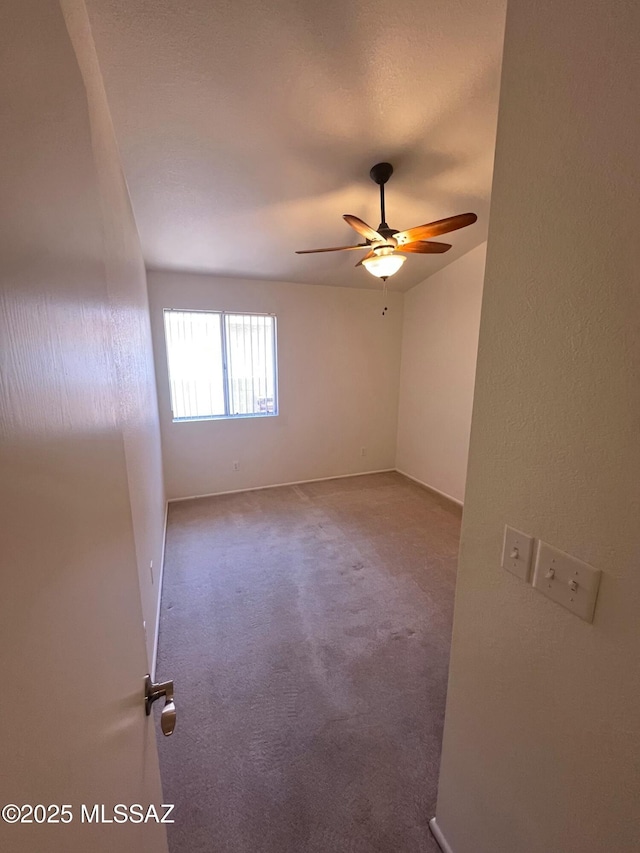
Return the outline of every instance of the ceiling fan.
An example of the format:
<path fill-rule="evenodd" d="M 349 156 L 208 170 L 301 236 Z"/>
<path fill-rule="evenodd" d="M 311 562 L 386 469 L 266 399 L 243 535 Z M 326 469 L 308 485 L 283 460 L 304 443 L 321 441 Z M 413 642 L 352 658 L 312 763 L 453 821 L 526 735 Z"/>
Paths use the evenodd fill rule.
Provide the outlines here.
<path fill-rule="evenodd" d="M 450 244 L 432 241 L 430 238 L 445 234 L 473 224 L 477 219 L 476 213 L 464 213 L 402 231 L 390 228 L 386 222 L 384 186 L 394 172 L 390 163 L 377 163 L 370 171 L 370 178 L 380 186 L 381 221 L 377 231 L 354 215 L 346 214 L 342 218 L 367 241 L 356 245 L 297 251 L 298 254 L 340 251 L 366 248 L 370 250 L 355 266 L 364 265 L 368 272 L 380 278 L 384 281 L 399 270 L 406 259 L 404 253 L 434 254 L 446 252 L 451 248 Z"/>

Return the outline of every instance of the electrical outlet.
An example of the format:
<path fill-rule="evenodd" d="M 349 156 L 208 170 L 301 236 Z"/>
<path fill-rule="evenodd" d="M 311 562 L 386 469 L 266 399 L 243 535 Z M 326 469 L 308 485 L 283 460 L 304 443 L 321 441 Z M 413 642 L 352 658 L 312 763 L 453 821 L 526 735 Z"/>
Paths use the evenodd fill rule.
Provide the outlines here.
<path fill-rule="evenodd" d="M 601 576 L 601 571 L 590 566 L 574 557 L 556 549 L 544 542 L 540 542 L 536 561 L 533 585 L 538 591 L 569 610 L 587 622 L 592 622 Z"/>
<path fill-rule="evenodd" d="M 366 457 L 366 447 L 361 447 L 360 452 L 360 456 L 362 457 Z"/>
<path fill-rule="evenodd" d="M 522 532 L 512 528 L 505 526 L 502 559 L 502 567 L 526 582 L 528 582 L 531 568 L 533 549 L 533 538 Z"/>
<path fill-rule="evenodd" d="M 240 467 L 240 465 L 239 461 L 233 461 L 233 469 L 234 471 L 238 471 Z"/>
<path fill-rule="evenodd" d="M 153 560 L 151 560 L 150 563 L 150 571 L 152 586 L 154 583 L 154 579 L 153 564 Z"/>

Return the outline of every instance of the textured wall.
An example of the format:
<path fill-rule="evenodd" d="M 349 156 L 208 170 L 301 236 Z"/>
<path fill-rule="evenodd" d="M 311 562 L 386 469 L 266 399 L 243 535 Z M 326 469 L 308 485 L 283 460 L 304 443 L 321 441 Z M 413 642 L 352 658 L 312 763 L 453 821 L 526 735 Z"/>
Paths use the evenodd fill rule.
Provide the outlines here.
<path fill-rule="evenodd" d="M 483 243 L 405 294 L 402 344 L 396 468 L 459 501 L 464 500 L 481 300 L 487 245 Z"/>
<path fill-rule="evenodd" d="M 131 508 L 135 537 L 139 579 L 146 633 L 147 650 L 150 666 L 152 661 L 160 592 L 159 584 L 164 532 L 165 502 L 158 411 L 145 270 L 138 236 L 119 156 L 108 106 L 87 17 L 82 4 L 74 0 L 62 0 L 87 93 L 90 125 L 103 220 L 104 266 L 113 319 L 113 350 L 119 383 L 119 417 L 125 444 Z"/>
<path fill-rule="evenodd" d="M 171 498 L 390 468 L 394 467 L 397 420 L 397 405 L 402 319 L 402 295 L 389 293 L 384 301 L 380 285 L 374 281 L 369 291 L 343 288 L 221 278 L 192 274 L 150 272 L 149 283 L 167 492 Z M 165 307 L 276 313 L 278 325 L 279 411 L 278 417 L 172 423 L 169 396 L 162 312 Z M 240 471 L 232 471 L 232 461 L 240 461 Z M 389 309 L 384 317 L 381 313 L 385 303 Z M 359 455 L 364 445 L 366 457 Z"/>
<path fill-rule="evenodd" d="M 134 489 L 161 482 L 156 460 L 153 477 L 135 475 L 128 433 L 134 424 L 147 423 L 148 441 L 154 441 L 153 414 L 135 412 L 139 399 L 153 400 L 148 358 L 129 350 L 150 345 L 140 317 L 144 310 L 144 273 L 113 146 L 88 113 L 87 93 L 59 4 L 22 0 L 11 5 L 0 32 L 0 99 L 8 117 L 0 137 L 0 372 L 1 378 L 0 541 L 0 667 L 4 691 L 0 745 L 0 803 L 73 803 L 76 817 L 71 824 L 51 826 L 0 824 L 0 849 L 20 853 L 43 849 L 55 853 L 106 852 L 114 849 L 114 827 L 81 825 L 80 803 L 157 802 L 161 799 L 154 727 L 144 716 L 141 682 L 148 664 L 144 645 L 136 550 L 148 534 L 156 547 L 162 530 L 152 521 L 141 539 Z M 117 845 L 142 853 L 167 850 L 163 826 L 118 826 Z M 84 41 L 82 2 L 64 3 L 75 38 Z"/>
<path fill-rule="evenodd" d="M 638 850 L 640 771 L 640 632 L 637 627 L 640 610 L 640 332 L 638 152 L 640 148 L 638 49 L 640 6 L 633 0 L 582 3 L 578 15 L 573 4 L 511 0 L 508 14 L 496 160 L 455 618 L 449 691 L 437 818 L 455 853 L 629 853 Z M 594 623 L 588 625 L 500 568 L 501 537 L 505 521 L 603 570 Z"/>

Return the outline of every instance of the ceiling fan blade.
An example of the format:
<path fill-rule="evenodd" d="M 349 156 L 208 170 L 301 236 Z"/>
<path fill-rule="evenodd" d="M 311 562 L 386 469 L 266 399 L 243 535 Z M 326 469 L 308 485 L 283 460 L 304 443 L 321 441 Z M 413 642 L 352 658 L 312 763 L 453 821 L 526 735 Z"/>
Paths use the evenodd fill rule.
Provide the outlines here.
<path fill-rule="evenodd" d="M 327 252 L 331 252 L 348 250 L 366 248 L 368 244 L 361 244 L 357 245 L 337 247 L 324 248 L 312 250 L 299 250 L 294 253 L 298 254 L 318 253 Z"/>
<path fill-rule="evenodd" d="M 443 253 L 452 248 L 451 244 L 437 242 L 415 241 L 410 243 L 406 243 L 399 246 L 397 250 L 402 253 L 421 253 L 426 254 Z"/>
<path fill-rule="evenodd" d="M 364 261 L 368 259 L 376 256 L 374 251 L 371 251 L 361 259 L 355 266 L 357 267 L 363 264 Z"/>
<path fill-rule="evenodd" d="M 384 241 L 384 238 L 376 231 L 359 218 L 353 215 L 347 214 L 343 215 L 343 217 L 346 222 L 360 234 L 368 240 L 375 242 Z"/>
<path fill-rule="evenodd" d="M 412 228 L 398 233 L 394 235 L 399 245 L 427 239 L 454 231 L 468 226 L 476 222 L 478 216 L 474 213 L 464 213 L 423 225 Z"/>

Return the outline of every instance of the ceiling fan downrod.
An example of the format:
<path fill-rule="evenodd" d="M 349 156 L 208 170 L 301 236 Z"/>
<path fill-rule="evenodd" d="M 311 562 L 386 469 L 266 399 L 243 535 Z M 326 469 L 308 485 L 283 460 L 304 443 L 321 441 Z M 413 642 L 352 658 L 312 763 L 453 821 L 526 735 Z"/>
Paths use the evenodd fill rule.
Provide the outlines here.
<path fill-rule="evenodd" d="M 385 192 L 384 187 L 386 183 L 390 178 L 393 173 L 393 166 L 389 163 L 383 162 L 373 166 L 370 171 L 370 176 L 373 181 L 379 185 L 380 189 L 381 222 L 378 231 L 387 237 L 381 229 L 391 230 L 386 222 L 385 201 Z"/>
<path fill-rule="evenodd" d="M 370 171 L 370 176 L 373 181 L 379 185 L 380 191 L 380 199 L 381 221 L 377 230 L 379 234 L 388 240 L 396 231 L 390 228 L 386 221 L 385 198 L 385 185 L 393 173 L 393 167 L 390 163 L 382 162 L 373 166 Z M 388 275 L 379 276 L 383 282 L 386 282 Z"/>

